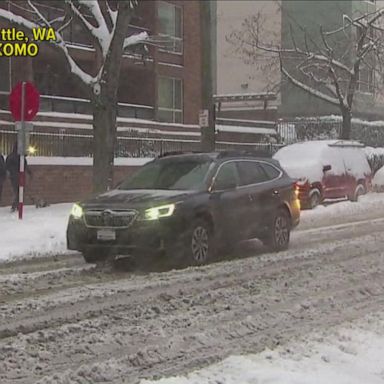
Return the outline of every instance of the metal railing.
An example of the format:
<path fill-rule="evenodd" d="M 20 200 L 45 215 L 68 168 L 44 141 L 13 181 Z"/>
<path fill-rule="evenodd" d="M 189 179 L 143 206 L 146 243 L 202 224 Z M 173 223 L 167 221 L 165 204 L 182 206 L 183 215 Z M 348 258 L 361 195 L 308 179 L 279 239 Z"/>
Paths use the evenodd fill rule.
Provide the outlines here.
<path fill-rule="evenodd" d="M 317 140 L 332 139 L 336 139 L 340 136 L 341 128 L 341 122 L 339 121 L 319 119 L 293 119 L 291 120 L 280 120 L 277 124 L 277 130 L 279 137 L 279 141 L 284 144 L 289 144 L 300 141 Z"/>
<path fill-rule="evenodd" d="M 286 120 L 279 120 L 277 124 L 277 130 L 279 137 L 279 141 L 283 144 L 290 144 L 299 141 L 334 139 L 339 139 L 342 128 L 342 123 L 341 118 L 323 117 L 317 118 L 301 118 Z M 384 123 L 380 122 L 372 122 L 356 119 L 352 119 L 351 134 L 351 139 L 360 141 L 366 145 L 376 147 L 380 147 L 384 146 Z"/>
<path fill-rule="evenodd" d="M 50 133 L 32 132 L 30 136 L 30 145 L 36 149 L 35 155 L 53 157 L 53 156 L 66 157 L 92 157 L 93 135 L 58 133 Z M 199 140 L 153 138 L 143 137 L 130 137 L 118 136 L 116 142 L 115 157 L 154 157 L 162 154 L 166 152 L 179 151 L 201 151 L 201 145 Z M 246 150 L 250 149 L 267 151 L 273 154 L 282 146 L 278 144 L 266 143 L 246 143 L 224 142 L 216 142 L 216 150 L 220 151 L 225 150 Z M 0 151 L 4 154 L 10 153 L 16 140 L 16 131 L 0 130 Z"/>
<path fill-rule="evenodd" d="M 40 100 L 40 112 L 59 112 L 66 113 L 85 114 L 92 115 L 92 106 L 89 100 L 85 99 L 60 96 L 41 95 Z M 118 103 L 118 109 L 117 113 L 119 117 L 137 118 L 139 119 L 154 120 L 154 107 L 145 105 L 122 103 Z M 9 100 L 8 102 L 9 93 L 7 92 L 0 91 L 0 109 L 4 110 L 8 110 Z"/>

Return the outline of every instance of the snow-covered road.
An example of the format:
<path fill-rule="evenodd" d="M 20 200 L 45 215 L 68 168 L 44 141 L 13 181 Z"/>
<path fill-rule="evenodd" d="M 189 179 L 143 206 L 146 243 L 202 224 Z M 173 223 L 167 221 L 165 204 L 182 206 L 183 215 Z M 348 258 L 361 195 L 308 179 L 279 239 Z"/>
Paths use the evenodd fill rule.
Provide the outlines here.
<path fill-rule="evenodd" d="M 8 208 L 0 208 L 0 232 L 1 236 L 0 251 L 0 262 L 12 260 L 67 254 L 65 234 L 68 217 L 72 204 L 57 204 L 43 209 L 37 209 L 33 206 L 26 206 L 23 220 L 19 221 L 16 213 L 10 213 Z M 297 232 L 315 228 L 348 223 L 355 221 L 371 220 L 384 217 L 384 194 L 374 193 L 362 197 L 358 203 L 353 203 L 346 201 L 330 204 L 326 206 L 320 206 L 311 211 L 302 211 L 301 216 L 301 222 Z"/>
<path fill-rule="evenodd" d="M 382 195 L 365 196 L 359 204 L 341 203 L 303 213 L 302 225 L 293 235 L 290 250 L 276 254 L 266 253 L 258 243 L 244 244 L 235 252 L 246 257 L 219 262 L 208 266 L 160 273 L 135 273 L 108 271 L 95 266 L 85 265 L 79 255 L 73 254 L 41 257 L 4 264 L 0 267 L 0 383 L 5 384 L 54 384 L 107 382 L 115 384 L 132 383 L 173 375 L 183 376 L 162 383 L 247 383 L 290 383 L 288 380 L 272 381 L 269 373 L 256 369 L 282 365 L 280 371 L 290 367 L 294 379 L 294 362 L 301 369 L 296 360 L 311 355 L 312 345 L 300 344 L 315 330 L 323 338 L 351 321 L 360 321 L 365 315 L 379 323 L 379 314 L 384 311 L 384 200 Z M 221 367 L 215 366 L 187 377 L 186 373 L 234 355 L 262 352 L 266 349 L 277 350 L 239 361 L 232 357 L 221 364 L 230 369 L 226 378 L 214 373 Z M 301 354 L 290 353 L 292 362 L 284 362 L 277 357 L 286 350 L 285 344 L 297 347 Z M 236 369 L 249 369 L 250 380 L 230 380 Z M 293 383 L 312 383 L 297 376 Z M 257 365 L 262 359 L 266 365 Z M 311 369 L 302 364 L 302 370 Z M 326 355 L 325 360 L 334 358 Z"/>

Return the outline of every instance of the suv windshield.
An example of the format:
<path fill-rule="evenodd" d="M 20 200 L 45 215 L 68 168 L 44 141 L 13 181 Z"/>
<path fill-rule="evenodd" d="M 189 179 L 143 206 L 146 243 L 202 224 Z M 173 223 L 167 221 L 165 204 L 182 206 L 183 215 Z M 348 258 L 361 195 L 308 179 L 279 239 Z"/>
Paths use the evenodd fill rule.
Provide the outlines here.
<path fill-rule="evenodd" d="M 122 183 L 119 188 L 124 190 L 135 189 L 154 189 L 177 190 L 198 190 L 203 188 L 207 173 L 212 162 L 205 159 L 204 161 L 193 159 L 185 159 L 174 161 L 168 159 L 152 162 L 144 166 L 131 177 Z"/>

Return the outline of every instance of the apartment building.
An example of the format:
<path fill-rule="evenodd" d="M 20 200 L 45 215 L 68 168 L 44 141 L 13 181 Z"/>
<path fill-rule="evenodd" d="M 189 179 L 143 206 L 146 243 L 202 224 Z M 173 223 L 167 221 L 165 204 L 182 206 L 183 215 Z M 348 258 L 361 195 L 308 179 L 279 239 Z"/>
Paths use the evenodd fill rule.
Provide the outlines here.
<path fill-rule="evenodd" d="M 139 49 L 124 56 L 121 70 L 118 94 L 119 104 L 119 117 L 134 117 L 171 123 L 196 124 L 201 107 L 202 93 L 200 2 L 196 0 L 185 1 L 179 0 L 148 0 L 140 1 L 128 30 L 128 35 L 146 30 L 149 35 L 166 36 L 166 42 L 156 46 L 149 46 L 149 52 Z M 32 59 L 22 58 L 0 59 L 0 109 L 7 109 L 7 93 L 18 80 L 32 80 L 41 92 L 41 106 L 43 111 L 51 111 L 83 113 L 90 113 L 86 95 L 76 80 L 69 73 L 61 53 L 48 45 L 42 45 L 38 56 Z M 91 45 L 88 36 L 76 22 L 72 22 L 64 35 L 73 56 L 85 68 L 92 71 L 96 61 L 96 54 Z M 47 17 L 52 17 L 63 13 L 64 1 L 40 0 L 39 5 Z M 18 14 L 23 1 L 2 1 L 0 7 L 6 8 Z M 0 21 L 0 28 L 7 26 Z"/>
<path fill-rule="evenodd" d="M 253 62 L 237 52 L 234 44 L 230 42 L 231 33 L 236 30 L 241 30 L 245 19 L 254 16 L 258 16 L 262 25 L 263 39 L 273 44 L 285 47 L 292 47 L 292 41 L 291 30 L 295 32 L 298 43 L 304 44 L 301 29 L 305 29 L 307 33 L 320 40 L 320 25 L 325 29 L 339 27 L 344 15 L 352 16 L 369 12 L 384 7 L 384 0 L 336 0 L 332 1 L 312 0 L 272 0 L 268 1 L 215 1 L 215 37 L 216 47 L 214 60 L 215 64 L 215 81 L 217 94 L 251 94 L 265 92 L 277 92 L 277 114 L 281 117 L 314 116 L 334 114 L 339 114 L 338 108 L 310 95 L 285 81 L 281 75 L 279 67 L 272 65 L 267 54 L 257 62 Z M 354 116 L 370 119 L 380 119 L 384 118 L 383 97 L 380 91 L 381 86 L 372 71 L 367 68 L 362 68 L 355 99 Z"/>

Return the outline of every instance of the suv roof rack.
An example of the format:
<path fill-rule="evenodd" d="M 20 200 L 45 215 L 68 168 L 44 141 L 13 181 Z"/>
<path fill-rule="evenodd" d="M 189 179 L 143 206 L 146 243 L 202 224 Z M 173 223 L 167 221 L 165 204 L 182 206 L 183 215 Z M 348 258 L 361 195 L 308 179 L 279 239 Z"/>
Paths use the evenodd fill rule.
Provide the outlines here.
<path fill-rule="evenodd" d="M 251 157 L 268 158 L 272 158 L 272 154 L 267 150 L 234 150 L 230 151 L 220 151 L 217 158 L 236 157 L 242 156 L 245 157 Z"/>
<path fill-rule="evenodd" d="M 339 140 L 337 141 L 333 142 L 335 143 L 328 144 L 328 146 L 333 147 L 364 147 L 366 146 L 362 143 L 358 141 L 348 140 Z"/>
<path fill-rule="evenodd" d="M 169 152 L 165 152 L 157 156 L 157 158 L 161 158 L 165 157 L 178 155 L 191 154 L 199 154 L 203 152 L 199 151 L 167 151 Z"/>

